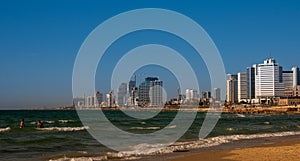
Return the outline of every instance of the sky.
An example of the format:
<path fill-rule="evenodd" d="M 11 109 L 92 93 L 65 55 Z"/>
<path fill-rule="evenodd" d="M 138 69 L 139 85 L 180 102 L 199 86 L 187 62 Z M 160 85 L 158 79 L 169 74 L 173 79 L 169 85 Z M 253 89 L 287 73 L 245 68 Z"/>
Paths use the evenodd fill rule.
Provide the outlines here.
<path fill-rule="evenodd" d="M 0 109 L 18 109 L 40 107 L 49 107 L 66 106 L 72 104 L 72 75 L 74 63 L 79 49 L 82 44 L 91 31 L 104 21 L 122 12 L 142 8 L 162 8 L 172 10 L 188 16 L 202 26 L 210 36 L 220 51 L 227 73 L 234 73 L 245 71 L 246 67 L 256 63 L 262 63 L 264 59 L 273 56 L 284 69 L 288 70 L 294 66 L 300 66 L 300 1 L 281 1 L 277 0 L 271 1 L 228 1 L 224 0 L 216 1 L 178 1 L 168 0 L 160 1 L 156 0 L 148 1 L 66 1 L 51 0 L 39 1 L 12 1 L 1 1 L 0 10 Z M 113 66 L 109 62 L 118 58 L 118 51 L 123 52 L 139 44 L 139 41 L 160 43 L 169 42 L 161 40 L 172 40 L 173 46 L 186 46 L 186 55 L 194 66 L 203 87 L 203 91 L 207 89 L 207 71 L 201 58 L 189 56 L 192 50 L 181 41 L 171 35 L 162 36 L 164 33 L 150 31 L 143 33 L 134 33 L 117 41 L 103 61 L 104 67 L 109 69 Z M 151 75 L 156 74 L 166 82 L 173 79 L 173 85 L 169 89 L 172 96 L 177 85 L 172 76 L 166 76 L 166 70 L 160 73 L 156 71 L 158 67 L 150 67 L 150 72 L 145 72 L 145 68 L 136 72 L 142 75 Z M 106 86 L 109 79 L 101 69 L 99 64 L 96 77 L 96 89 L 105 92 L 110 88 Z"/>

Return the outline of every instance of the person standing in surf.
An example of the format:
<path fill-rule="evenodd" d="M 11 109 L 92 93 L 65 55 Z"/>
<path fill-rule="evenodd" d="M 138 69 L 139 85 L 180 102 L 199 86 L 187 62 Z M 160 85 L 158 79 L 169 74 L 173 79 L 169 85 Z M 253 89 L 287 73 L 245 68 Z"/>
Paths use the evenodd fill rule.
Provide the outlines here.
<path fill-rule="evenodd" d="M 20 122 L 20 128 L 24 128 L 24 120 L 23 118 Z"/>
<path fill-rule="evenodd" d="M 44 128 L 44 127 L 43 123 L 39 120 L 38 119 L 37 128 Z"/>

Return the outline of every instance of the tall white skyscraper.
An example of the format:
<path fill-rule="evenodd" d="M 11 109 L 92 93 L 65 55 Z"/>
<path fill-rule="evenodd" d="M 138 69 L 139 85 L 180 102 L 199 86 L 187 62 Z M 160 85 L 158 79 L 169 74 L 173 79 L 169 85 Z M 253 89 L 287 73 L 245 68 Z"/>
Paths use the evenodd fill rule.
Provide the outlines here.
<path fill-rule="evenodd" d="M 188 105 L 189 104 L 199 103 L 198 91 L 194 89 L 186 89 L 185 94 L 186 95 L 185 97 L 185 101 Z"/>
<path fill-rule="evenodd" d="M 163 106 L 163 82 L 160 80 L 154 80 L 156 81 L 151 81 L 150 84 L 149 99 L 150 97 L 150 106 Z"/>
<path fill-rule="evenodd" d="M 255 92 L 256 98 L 260 99 L 261 98 L 270 98 L 279 97 L 284 95 L 284 85 L 282 79 L 282 67 L 278 65 L 274 59 L 272 58 L 268 58 L 270 59 L 265 60 L 263 64 L 260 64 L 256 65 L 256 70 L 255 75 L 256 73 L 255 86 Z"/>
<path fill-rule="evenodd" d="M 245 101 L 247 100 L 247 73 L 241 72 L 243 73 L 238 73 L 238 102 Z"/>
<path fill-rule="evenodd" d="M 299 77 L 300 79 L 299 68 L 297 66 L 292 68 L 293 76 L 293 87 L 297 87 L 295 86 L 300 85 L 300 81 Z"/>

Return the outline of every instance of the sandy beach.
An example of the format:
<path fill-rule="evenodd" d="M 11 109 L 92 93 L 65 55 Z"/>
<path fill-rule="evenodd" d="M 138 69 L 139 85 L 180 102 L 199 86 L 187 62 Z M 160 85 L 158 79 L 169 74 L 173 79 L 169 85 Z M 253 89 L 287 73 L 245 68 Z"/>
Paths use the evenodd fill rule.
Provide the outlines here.
<path fill-rule="evenodd" d="M 282 141 L 278 141 L 275 143 L 248 148 L 241 148 L 230 150 L 221 150 L 201 152 L 197 154 L 187 155 L 189 156 L 185 156 L 178 158 L 170 160 L 172 161 L 202 161 L 200 160 L 207 161 L 219 161 L 217 160 L 224 161 L 294 161 L 299 160 L 299 156 L 298 155 L 300 151 L 300 139 L 296 140 Z"/>

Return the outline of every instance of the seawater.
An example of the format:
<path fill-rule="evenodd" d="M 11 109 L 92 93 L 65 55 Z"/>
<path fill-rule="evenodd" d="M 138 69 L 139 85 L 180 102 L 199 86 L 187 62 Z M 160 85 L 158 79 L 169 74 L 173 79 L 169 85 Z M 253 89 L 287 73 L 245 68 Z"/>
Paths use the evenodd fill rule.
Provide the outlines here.
<path fill-rule="evenodd" d="M 236 140 L 281 136 L 300 135 L 300 115 L 292 114 L 248 114 L 244 115 L 230 114 L 223 113 L 220 118 L 218 123 L 214 129 L 206 139 L 199 139 L 198 136 L 202 123 L 205 117 L 205 113 L 198 112 L 194 122 L 187 132 L 177 142 L 163 150 L 160 149 L 161 144 L 151 145 L 146 143 L 133 146 L 134 150 L 123 153 L 116 152 L 107 148 L 95 140 L 87 131 L 90 127 L 82 125 L 76 111 L 57 111 L 51 110 L 47 111 L 19 110 L 16 111 L 0 111 L 0 160 L 66 160 L 79 157 L 82 159 L 95 158 L 99 160 L 105 160 L 111 158 L 117 158 L 121 159 L 133 157 L 138 157 L 143 154 L 148 155 L 162 153 L 170 153 L 177 151 L 214 146 L 229 142 Z M 162 111 L 156 117 L 146 120 L 136 119 L 127 116 L 120 111 L 103 111 L 108 119 L 118 128 L 131 133 L 142 134 L 151 133 L 164 128 L 173 120 L 177 113 L 173 111 Z M 41 120 L 44 124 L 45 128 L 41 129 L 36 129 L 36 121 Z M 25 119 L 25 129 L 19 129 L 19 123 L 21 119 Z M 176 129 L 179 125 L 173 125 L 167 127 Z M 94 111 L 85 111 L 88 114 Z"/>

